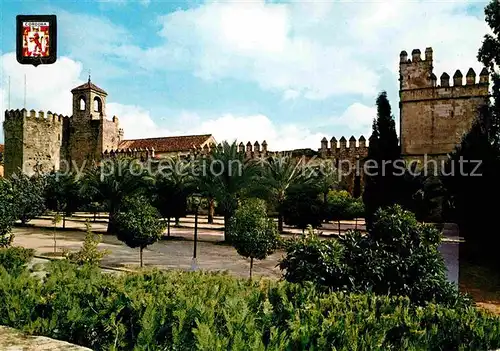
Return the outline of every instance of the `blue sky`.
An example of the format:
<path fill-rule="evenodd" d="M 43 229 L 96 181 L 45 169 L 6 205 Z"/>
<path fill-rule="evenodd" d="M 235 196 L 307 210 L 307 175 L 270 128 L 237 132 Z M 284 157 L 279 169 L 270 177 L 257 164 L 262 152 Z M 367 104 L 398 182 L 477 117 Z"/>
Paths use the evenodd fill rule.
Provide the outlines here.
<path fill-rule="evenodd" d="M 394 114 L 398 120 L 398 60 L 400 51 L 433 47 L 436 76 L 446 71 L 451 75 L 458 68 L 464 73 L 472 66 L 478 74 L 481 68 L 475 56 L 487 29 L 482 12 L 488 1 L 427 1 L 331 2 L 227 1 L 135 1 L 119 0 L 103 2 L 91 1 L 4 1 L 0 3 L 1 23 L 1 108 L 23 108 L 23 79 L 27 76 L 27 108 L 41 109 L 71 115 L 71 88 L 86 81 L 90 69 L 93 82 L 108 92 L 107 116 L 118 115 L 127 138 L 202 133 L 212 133 L 218 141 L 236 139 L 244 141 L 266 140 L 272 150 L 306 147 L 319 148 L 321 137 L 369 135 L 377 92 L 388 91 Z M 58 61 L 54 65 L 34 67 L 20 65 L 15 60 L 15 17 L 19 14 L 56 14 L 58 19 Z M 9 76 L 11 83 L 9 102 L 8 85 Z"/>

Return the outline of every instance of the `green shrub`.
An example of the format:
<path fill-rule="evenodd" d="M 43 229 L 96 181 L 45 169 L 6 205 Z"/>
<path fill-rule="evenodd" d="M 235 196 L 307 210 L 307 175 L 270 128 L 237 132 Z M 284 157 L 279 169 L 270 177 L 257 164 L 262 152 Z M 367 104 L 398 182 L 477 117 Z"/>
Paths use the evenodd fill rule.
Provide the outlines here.
<path fill-rule="evenodd" d="M 322 293 L 311 284 L 298 285 L 285 282 L 246 280 L 234 278 L 226 274 L 196 272 L 152 271 L 116 276 L 101 273 L 96 267 L 72 265 L 65 260 L 49 264 L 47 277 L 41 280 L 25 272 L 15 278 L 0 268 L 0 324 L 18 328 L 27 332 L 68 341 L 97 350 L 332 350 L 458 350 L 463 349 L 488 350 L 500 347 L 500 319 L 470 307 L 459 307 L 452 309 L 439 305 L 430 304 L 424 307 L 415 307 L 408 298 L 381 296 L 366 294 Z"/>
<path fill-rule="evenodd" d="M 232 242 L 239 255 L 250 259 L 250 277 L 252 277 L 253 259 L 263 260 L 278 248 L 280 237 L 276 225 L 272 219 L 268 218 L 267 214 L 265 201 L 258 199 L 248 199 L 237 209 L 228 226 L 228 232 L 234 240 Z"/>
<path fill-rule="evenodd" d="M 23 271 L 28 263 L 31 261 L 34 256 L 35 251 L 33 249 L 29 249 L 21 247 L 10 247 L 6 248 L 0 248 L 0 266 L 3 266 L 8 273 L 16 275 Z"/>
<path fill-rule="evenodd" d="M 306 281 L 310 281 L 322 286 L 330 286 L 337 285 L 339 288 L 345 285 L 344 289 L 348 290 L 352 287 L 346 273 L 346 268 L 342 262 L 343 254 L 343 247 L 335 240 L 321 240 L 318 235 L 310 225 L 306 233 L 301 235 L 297 240 L 289 239 L 286 246 L 287 256 L 280 262 L 279 266 L 284 271 L 283 275 L 286 280 L 293 283 L 298 283 Z"/>
<path fill-rule="evenodd" d="M 288 246 L 286 256 L 280 263 L 280 269 L 285 270 L 284 278 L 291 282 L 310 281 L 335 290 L 344 290 L 354 292 L 373 292 L 380 295 L 408 296 L 414 303 L 421 304 L 434 301 L 453 306 L 457 304 L 469 304 L 468 298 L 460 295 L 455 287 L 447 281 L 445 265 L 441 254 L 438 250 L 441 238 L 440 232 L 431 226 L 418 223 L 412 213 L 404 210 L 399 205 L 383 210 L 378 210 L 372 230 L 368 236 L 363 236 L 360 232 L 351 231 L 336 241 L 321 241 L 314 236 L 303 237 Z"/>
<path fill-rule="evenodd" d="M 123 203 L 115 218 L 115 222 L 117 238 L 131 248 L 140 248 L 140 266 L 143 267 L 143 249 L 148 246 L 156 242 L 161 238 L 166 227 L 164 223 L 160 220 L 160 215 L 157 209 L 150 204 L 146 198 L 142 197 L 126 199 Z"/>
<path fill-rule="evenodd" d="M 93 233 L 89 220 L 87 218 L 86 223 L 86 235 L 81 249 L 74 252 L 64 251 L 64 256 L 72 262 L 81 265 L 88 264 L 98 266 L 104 256 L 108 254 L 110 250 L 99 250 L 98 246 L 102 239 L 102 235 L 97 235 Z"/>
<path fill-rule="evenodd" d="M 315 228 L 320 227 L 324 219 L 325 214 L 324 205 L 321 199 L 321 195 L 319 187 L 309 184 L 293 187 L 292 187 L 287 190 L 287 196 L 282 205 L 284 222 L 289 225 L 305 230 L 309 225 Z"/>
<path fill-rule="evenodd" d="M 10 180 L 14 194 L 14 200 L 12 203 L 16 215 L 16 219 L 20 220 L 22 224 L 25 224 L 38 216 L 42 215 L 45 211 L 45 202 L 44 195 L 45 183 L 44 179 L 36 174 L 31 177 L 21 172 L 20 173 L 16 173 L 11 176 Z"/>
<path fill-rule="evenodd" d="M 0 247 L 6 247 L 10 246 L 14 238 L 12 231 L 12 227 L 15 221 L 16 215 L 15 209 L 12 205 L 14 201 L 14 191 L 11 184 L 8 180 L 4 178 L 0 178 Z"/>

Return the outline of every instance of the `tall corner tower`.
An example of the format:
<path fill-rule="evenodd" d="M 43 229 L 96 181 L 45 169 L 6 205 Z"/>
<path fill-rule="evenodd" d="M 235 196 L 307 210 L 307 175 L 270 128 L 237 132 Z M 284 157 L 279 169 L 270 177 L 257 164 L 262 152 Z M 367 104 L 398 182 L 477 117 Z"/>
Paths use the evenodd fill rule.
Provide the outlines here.
<path fill-rule="evenodd" d="M 400 53 L 399 71 L 400 75 L 400 130 L 401 150 L 403 157 L 421 161 L 425 159 L 445 159 L 460 141 L 463 136 L 470 128 L 478 112 L 478 108 L 486 102 L 488 98 L 489 83 L 488 74 L 484 69 L 480 74 L 480 79 L 476 82 L 476 73 L 470 68 L 464 85 L 462 74 L 458 69 L 453 76 L 453 85 L 450 85 L 450 75 L 445 72 L 441 74 L 439 81 L 433 70 L 433 50 L 429 46 L 425 51 L 425 59 L 421 58 L 421 53 L 419 49 L 412 50 L 411 60 L 405 50 Z"/>
<path fill-rule="evenodd" d="M 77 87 L 71 90 L 73 97 L 73 114 L 68 132 L 68 141 L 67 160 L 72 169 L 85 169 L 101 159 L 102 152 L 103 126 L 106 120 L 106 101 L 107 93 L 102 89 L 92 83 L 89 76 L 88 82 Z"/>

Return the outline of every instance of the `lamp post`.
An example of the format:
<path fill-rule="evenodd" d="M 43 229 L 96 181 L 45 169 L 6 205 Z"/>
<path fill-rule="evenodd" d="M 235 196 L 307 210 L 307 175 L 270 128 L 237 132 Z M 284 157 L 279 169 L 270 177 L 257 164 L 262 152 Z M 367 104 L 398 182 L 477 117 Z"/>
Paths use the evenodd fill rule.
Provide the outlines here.
<path fill-rule="evenodd" d="M 201 195 L 199 194 L 193 194 L 192 197 L 195 210 L 195 214 L 194 235 L 194 243 L 193 256 L 192 261 L 191 270 L 195 271 L 198 267 L 197 260 L 197 252 L 198 230 L 198 215 L 200 203 Z"/>

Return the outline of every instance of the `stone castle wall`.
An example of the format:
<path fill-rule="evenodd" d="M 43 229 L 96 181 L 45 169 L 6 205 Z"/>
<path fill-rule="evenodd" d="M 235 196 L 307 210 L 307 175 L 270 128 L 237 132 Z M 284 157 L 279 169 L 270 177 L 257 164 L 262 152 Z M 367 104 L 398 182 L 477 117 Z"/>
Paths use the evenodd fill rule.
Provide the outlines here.
<path fill-rule="evenodd" d="M 478 108 L 487 101 L 489 85 L 488 74 L 484 69 L 480 74 L 479 81 L 476 80 L 476 74 L 473 69 L 469 69 L 464 83 L 462 74 L 458 69 L 453 76 L 453 85 L 450 85 L 450 77 L 446 72 L 441 75 L 439 85 L 437 78 L 433 72 L 432 57 L 432 48 L 426 48 L 425 59 L 420 58 L 420 49 L 413 50 L 412 59 L 408 59 L 405 50 L 400 54 L 400 133 L 402 153 L 405 158 L 420 159 L 426 154 L 436 158 L 444 157 L 454 149 L 460 142 L 464 134 L 469 130 L 474 119 L 477 115 Z"/>
<path fill-rule="evenodd" d="M 368 148 L 365 137 L 361 135 L 359 139 L 357 139 L 352 135 L 348 142 L 344 136 L 342 136 L 339 141 L 333 136 L 330 140 L 330 147 L 328 147 L 328 142 L 326 138 L 321 139 L 321 147 L 319 151 L 320 158 L 333 160 L 335 166 L 341 173 L 341 180 L 343 184 L 352 195 L 359 196 L 364 187 L 364 180 L 365 176 L 364 167 L 365 159 L 368 154 Z"/>
<path fill-rule="evenodd" d="M 117 149 L 120 142 L 121 137 L 119 125 L 119 121 L 118 117 L 114 116 L 112 120 L 103 119 L 101 124 L 102 128 L 101 136 L 100 137 L 101 141 L 100 150 L 112 150 Z"/>
<path fill-rule="evenodd" d="M 20 110 L 11 110 L 5 112 L 4 130 L 5 144 L 5 175 L 8 176 L 20 169 L 27 174 L 32 174 L 37 171 L 44 172 L 49 172 L 54 169 L 58 170 L 60 165 L 61 155 L 61 149 L 63 134 L 63 126 L 69 117 L 48 112 L 31 110 L 30 112 L 24 109 Z"/>

